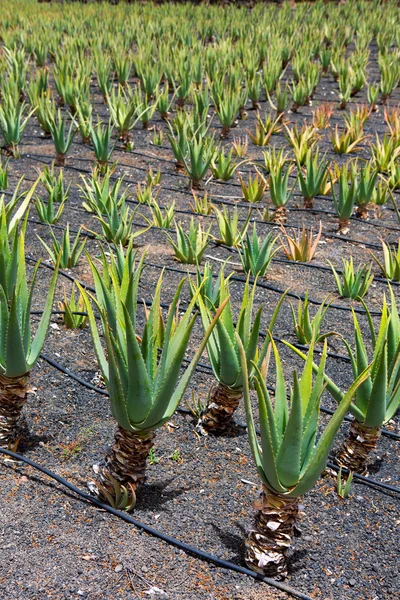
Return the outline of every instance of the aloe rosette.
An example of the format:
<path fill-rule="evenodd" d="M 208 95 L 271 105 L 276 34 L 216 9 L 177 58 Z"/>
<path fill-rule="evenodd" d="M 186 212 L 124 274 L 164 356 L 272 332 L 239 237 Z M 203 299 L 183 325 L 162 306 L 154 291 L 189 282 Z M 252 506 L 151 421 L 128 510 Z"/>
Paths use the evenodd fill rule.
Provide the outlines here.
<path fill-rule="evenodd" d="M 30 312 L 37 273 L 40 262 L 35 265 L 29 289 L 28 287 L 25 267 L 24 240 L 26 221 L 18 231 L 17 227 L 10 244 L 7 232 L 6 215 L 4 209 L 1 216 L 0 241 L 0 446 L 6 446 L 14 444 L 18 436 L 21 413 L 29 390 L 29 374 L 39 358 L 46 336 L 50 321 L 58 273 L 58 262 L 52 277 L 43 313 L 35 334 L 32 340 L 31 331 Z"/>
<path fill-rule="evenodd" d="M 263 306 L 259 307 L 252 322 L 252 317 L 256 287 L 255 282 L 251 291 L 248 278 L 245 284 L 241 306 L 236 324 L 234 323 L 231 303 L 229 299 L 229 281 L 221 273 L 219 279 L 219 294 L 214 289 L 214 295 L 218 300 L 220 306 L 227 302 L 227 305 L 207 343 L 207 350 L 213 373 L 217 381 L 200 419 L 199 428 L 204 432 L 220 433 L 227 429 L 243 395 L 244 376 L 239 356 L 239 348 L 236 335 L 237 333 L 245 349 L 250 372 L 252 361 L 261 366 L 266 354 L 268 346 L 268 335 L 261 349 L 258 348 Z M 212 306 L 210 299 L 205 298 L 201 292 L 197 300 L 199 307 L 204 330 L 210 326 L 216 307 Z M 274 326 L 279 310 L 285 296 L 283 295 L 273 315 L 270 325 L 270 330 Z M 208 276 L 203 285 L 207 285 Z"/>
<path fill-rule="evenodd" d="M 379 329 L 375 330 L 370 312 L 364 303 L 368 319 L 373 351 L 372 358 L 369 359 L 366 345 L 355 313 L 353 312 L 355 351 L 353 351 L 348 342 L 344 340 L 352 365 L 353 376 L 358 377 L 371 359 L 371 372 L 365 382 L 359 387 L 349 408 L 354 417 L 348 438 L 344 442 L 336 454 L 336 460 L 338 464 L 358 473 L 366 473 L 370 453 L 376 448 L 381 432 L 381 427 L 394 416 L 400 404 L 400 321 L 393 293 L 391 289 L 391 310 L 384 299 Z M 345 394 L 329 377 L 325 376 L 327 388 L 336 401 L 341 405 Z M 306 356 L 300 350 L 290 346 L 304 360 Z"/>
<path fill-rule="evenodd" d="M 368 368 L 361 373 L 350 387 L 318 440 L 317 436 L 321 397 L 326 385 L 324 373 L 328 346 L 325 342 L 320 362 L 313 381 L 313 361 L 314 345 L 311 344 L 301 377 L 295 369 L 293 373 L 293 386 L 287 391 L 280 357 L 275 343 L 270 335 L 271 342 L 262 369 L 253 363 L 254 375 L 249 378 L 247 354 L 238 335 L 237 340 L 244 383 L 243 389 L 249 440 L 254 461 L 262 483 L 261 499 L 253 505 L 258 511 L 254 527 L 249 533 L 246 543 L 246 563 L 253 570 L 263 575 L 285 577 L 287 573 L 287 555 L 293 538 L 300 497 L 311 490 L 325 467 L 328 455 L 336 434 L 349 407 L 353 396 L 368 377 Z M 270 397 L 266 384 L 271 348 L 274 356 L 276 377 L 274 402 Z M 260 442 L 257 437 L 250 395 L 250 381 L 254 386 L 257 393 L 260 434 Z"/>
<path fill-rule="evenodd" d="M 182 364 L 198 313 L 192 313 L 198 297 L 194 297 L 181 317 L 177 317 L 180 295 L 185 279 L 180 282 L 170 307 L 166 321 L 162 317 L 160 302 L 162 274 L 157 285 L 151 308 L 147 311 L 142 336 L 138 336 L 135 326 L 135 311 L 131 312 L 122 300 L 118 299 L 118 307 L 105 297 L 96 299 L 92 298 L 100 314 L 106 349 L 103 349 L 90 299 L 84 289 L 80 289 L 85 299 L 93 341 L 100 368 L 110 396 L 111 412 L 117 423 L 113 445 L 108 452 L 103 465 L 96 468 L 98 480 L 90 486 L 102 499 L 119 508 L 130 509 L 135 505 L 136 489 L 145 479 L 146 459 L 154 443 L 155 431 L 171 418 L 179 404 L 211 333 L 224 307 L 223 303 L 209 325 L 202 341 L 188 366 L 180 377 Z"/>

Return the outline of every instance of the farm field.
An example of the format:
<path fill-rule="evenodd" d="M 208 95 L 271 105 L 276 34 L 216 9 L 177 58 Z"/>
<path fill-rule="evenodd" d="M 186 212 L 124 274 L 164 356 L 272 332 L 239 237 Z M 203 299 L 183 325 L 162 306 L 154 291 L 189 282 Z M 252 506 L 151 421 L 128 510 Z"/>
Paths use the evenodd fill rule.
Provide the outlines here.
<path fill-rule="evenodd" d="M 0 599 L 137 599 L 151 596 L 172 599 L 395 599 L 399 589 L 400 399 L 400 10 L 395 1 L 261 3 L 254 6 L 133 3 L 44 3 L 3 0 L 0 23 L 0 545 Z M 229 563 L 224 568 L 164 541 L 98 507 L 22 460 L 23 456 L 146 526 Z"/>

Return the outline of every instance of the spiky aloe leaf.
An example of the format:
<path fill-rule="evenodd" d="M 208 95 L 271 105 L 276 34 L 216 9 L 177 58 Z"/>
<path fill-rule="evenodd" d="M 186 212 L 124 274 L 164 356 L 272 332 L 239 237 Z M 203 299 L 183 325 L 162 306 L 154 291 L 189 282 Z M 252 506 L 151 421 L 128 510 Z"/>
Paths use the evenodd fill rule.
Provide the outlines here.
<path fill-rule="evenodd" d="M 287 494 L 291 497 L 297 497 L 301 496 L 310 490 L 314 485 L 325 467 L 328 456 L 335 437 L 344 418 L 350 406 L 352 400 L 358 388 L 370 375 L 371 366 L 368 366 L 357 378 L 350 387 L 344 396 L 342 401 L 331 418 L 316 446 L 308 463 L 307 467 L 300 480 L 297 486 Z"/>

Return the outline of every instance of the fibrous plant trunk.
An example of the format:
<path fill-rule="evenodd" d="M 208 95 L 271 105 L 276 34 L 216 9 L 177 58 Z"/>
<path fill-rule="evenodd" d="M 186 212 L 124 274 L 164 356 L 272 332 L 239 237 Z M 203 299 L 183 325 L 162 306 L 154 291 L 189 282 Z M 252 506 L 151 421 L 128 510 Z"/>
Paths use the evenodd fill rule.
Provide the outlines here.
<path fill-rule="evenodd" d="M 114 442 L 112 446 L 106 454 L 104 464 L 95 469 L 98 475 L 98 485 L 88 487 L 95 488 L 100 498 L 108 502 L 110 498 L 115 498 L 117 493 L 116 484 L 121 487 L 126 489 L 128 496 L 127 504 L 133 506 L 135 502 L 135 492 L 138 486 L 145 481 L 146 461 L 150 451 L 154 444 L 154 439 L 155 435 L 153 431 L 145 431 L 140 433 L 136 433 L 126 430 L 118 425 L 114 437 Z"/>
<path fill-rule="evenodd" d="M 207 405 L 200 418 L 199 427 L 207 432 L 218 433 L 225 431 L 232 419 L 234 413 L 238 406 L 243 394 L 242 389 L 233 389 L 218 382 L 211 395 Z"/>
<path fill-rule="evenodd" d="M 225 139 L 229 137 L 229 135 L 231 128 L 230 126 L 224 126 L 222 127 L 221 138 Z"/>
<path fill-rule="evenodd" d="M 313 197 L 305 197 L 304 200 L 304 208 L 311 209 L 313 208 Z"/>
<path fill-rule="evenodd" d="M 175 171 L 178 172 L 184 172 L 185 170 L 185 166 L 183 162 L 178 160 L 176 160 L 175 165 Z"/>
<path fill-rule="evenodd" d="M 196 190 L 200 189 L 200 185 L 201 181 L 202 180 L 198 179 L 191 178 L 190 180 L 190 184 L 191 188 Z"/>
<path fill-rule="evenodd" d="M 368 208 L 367 204 L 359 204 L 356 211 L 356 215 L 357 217 L 365 220 L 368 219 Z"/>
<path fill-rule="evenodd" d="M 345 235 L 349 232 L 350 228 L 350 219 L 339 218 L 339 227 L 338 232 L 343 235 Z"/>
<path fill-rule="evenodd" d="M 287 220 L 287 211 L 285 206 L 281 206 L 276 208 L 273 214 L 272 220 L 276 223 L 279 224 L 285 224 Z"/>
<path fill-rule="evenodd" d="M 65 166 L 65 156 L 66 155 L 57 153 L 56 156 L 55 161 L 55 165 L 61 167 Z"/>
<path fill-rule="evenodd" d="M 294 536 L 294 528 L 298 513 L 299 498 L 289 498 L 271 491 L 264 485 L 262 490 L 261 499 L 252 505 L 259 511 L 256 517 L 255 528 L 251 530 L 246 541 L 246 550 L 245 561 L 249 568 L 265 576 L 284 578 L 288 574 L 287 554 Z"/>
<path fill-rule="evenodd" d="M 365 426 L 354 420 L 351 425 L 349 435 L 336 454 L 336 461 L 338 465 L 346 468 L 359 474 L 365 474 L 367 471 L 367 466 L 370 454 L 376 447 L 381 434 L 381 428 L 370 428 Z"/>
<path fill-rule="evenodd" d="M 0 375 L 0 447 L 7 447 L 14 444 L 18 437 L 21 415 L 23 407 L 27 400 L 29 375 L 25 375 L 15 378 L 10 378 Z"/>

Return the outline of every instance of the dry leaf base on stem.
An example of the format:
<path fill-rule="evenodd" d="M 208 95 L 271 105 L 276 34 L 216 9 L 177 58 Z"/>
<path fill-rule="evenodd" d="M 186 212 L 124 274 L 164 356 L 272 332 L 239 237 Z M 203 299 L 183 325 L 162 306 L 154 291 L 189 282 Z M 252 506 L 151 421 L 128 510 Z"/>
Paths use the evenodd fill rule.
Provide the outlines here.
<path fill-rule="evenodd" d="M 25 375 L 15 378 L 10 378 L 0 375 L 0 447 L 6 447 L 13 444 L 18 437 L 18 434 L 22 410 L 27 400 L 29 375 Z"/>
<path fill-rule="evenodd" d="M 147 458 L 150 451 L 154 444 L 154 439 L 155 435 L 153 431 L 147 431 L 141 434 L 134 433 L 126 430 L 118 425 L 115 433 L 113 446 L 107 451 L 104 464 L 95 468 L 98 475 L 98 486 L 90 484 L 89 486 L 92 491 L 96 491 L 99 497 L 108 502 L 107 495 L 103 494 L 101 490 L 105 490 L 113 498 L 115 494 L 115 482 L 129 490 L 133 496 L 138 486 L 145 481 L 146 465 Z"/>
<path fill-rule="evenodd" d="M 299 498 L 289 498 L 275 493 L 263 486 L 261 498 L 252 505 L 259 510 L 256 519 L 255 528 L 251 530 L 246 541 L 246 552 L 245 561 L 249 568 L 265 576 L 284 578 L 288 574 L 287 559 L 287 553 L 290 547 L 294 534 L 294 527 L 298 514 Z"/>
<path fill-rule="evenodd" d="M 199 427 L 207 432 L 219 433 L 225 431 L 232 419 L 232 417 L 238 406 L 243 394 L 242 389 L 233 389 L 220 383 L 214 388 L 206 408 L 201 417 Z"/>
<path fill-rule="evenodd" d="M 370 454 L 376 447 L 381 434 L 380 428 L 371 428 L 365 427 L 356 421 L 351 424 L 349 436 L 344 442 L 336 455 L 336 461 L 338 465 L 346 468 L 359 474 L 365 474 L 367 471 L 367 466 Z"/>

